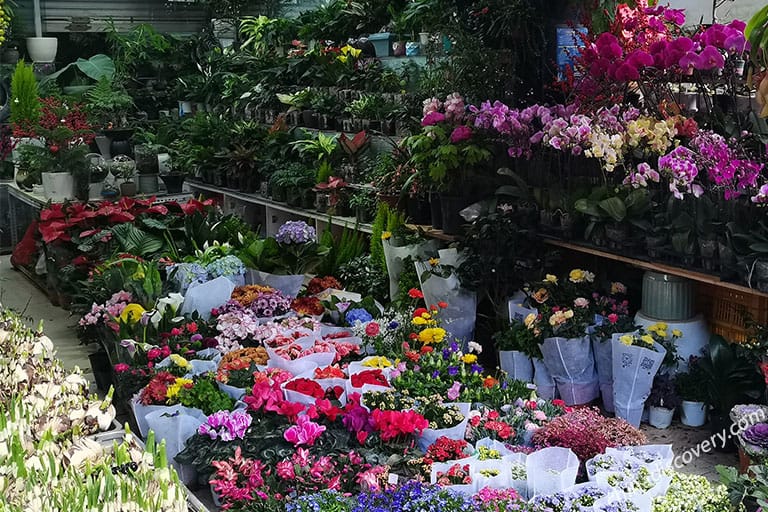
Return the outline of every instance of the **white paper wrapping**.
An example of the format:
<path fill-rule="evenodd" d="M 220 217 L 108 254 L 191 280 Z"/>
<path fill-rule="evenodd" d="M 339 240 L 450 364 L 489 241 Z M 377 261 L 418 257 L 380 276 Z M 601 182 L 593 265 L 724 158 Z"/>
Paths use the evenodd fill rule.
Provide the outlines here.
<path fill-rule="evenodd" d="M 391 239 L 382 241 L 389 280 L 390 298 L 397 297 L 399 279 L 403 269 L 403 261 L 410 256 L 415 260 L 422 259 L 437 251 L 438 243 L 436 240 L 429 240 L 419 244 L 398 247 L 393 244 Z"/>
<path fill-rule="evenodd" d="M 195 286 L 189 288 L 185 295 L 180 314 L 190 314 L 197 311 L 203 320 L 208 320 L 211 314 L 211 310 L 224 304 L 230 300 L 232 292 L 236 286 L 230 280 L 225 277 L 219 277 L 205 283 Z"/>
<path fill-rule="evenodd" d="M 252 269 L 248 269 L 246 273 L 245 280 L 246 284 L 268 286 L 280 291 L 284 294 L 295 298 L 299 293 L 304 282 L 305 275 L 278 275 Z"/>
<path fill-rule="evenodd" d="M 533 364 L 531 358 L 522 352 L 518 351 L 498 351 L 501 370 L 506 372 L 510 378 L 530 383 L 533 382 Z"/>
<path fill-rule="evenodd" d="M 544 339 L 541 349 L 544 361 L 557 386 L 560 395 L 567 405 L 577 405 L 589 403 L 598 397 L 599 393 L 597 374 L 595 369 L 590 336 L 579 338 L 569 339 L 557 337 Z"/>
<path fill-rule="evenodd" d="M 555 447 L 548 447 L 528 455 L 526 462 L 528 488 L 530 496 L 554 494 L 574 485 L 579 467 L 578 457 L 569 448 Z"/>
<path fill-rule="evenodd" d="M 611 342 L 613 346 L 613 375 L 621 375 L 621 378 L 614 380 L 613 387 L 616 416 L 624 419 L 637 428 L 640 424 L 645 402 L 651 391 L 653 380 L 661 365 L 666 354 L 666 350 L 657 343 L 655 347 L 659 352 L 638 346 L 628 346 L 622 343 L 619 339 L 621 335 L 615 333 Z"/>
<path fill-rule="evenodd" d="M 550 374 L 547 367 L 542 359 L 535 358 L 532 360 L 534 368 L 534 376 L 533 381 L 536 387 L 536 391 L 538 396 L 545 399 L 550 400 L 554 399 L 556 395 L 556 385 L 554 380 Z"/>

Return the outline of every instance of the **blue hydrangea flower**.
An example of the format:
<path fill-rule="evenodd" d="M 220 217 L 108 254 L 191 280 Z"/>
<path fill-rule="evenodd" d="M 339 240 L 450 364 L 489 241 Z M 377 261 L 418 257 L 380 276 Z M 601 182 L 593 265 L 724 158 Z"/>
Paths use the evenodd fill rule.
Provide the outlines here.
<path fill-rule="evenodd" d="M 355 325 L 358 321 L 361 323 L 366 323 L 374 319 L 373 318 L 372 315 L 366 310 L 362 308 L 358 308 L 354 309 L 351 309 L 346 312 L 345 318 L 346 322 L 350 325 Z"/>
<path fill-rule="evenodd" d="M 226 277 L 245 274 L 245 267 L 242 261 L 234 255 L 228 255 L 213 261 L 206 268 L 207 272 L 214 278 L 223 276 Z"/>

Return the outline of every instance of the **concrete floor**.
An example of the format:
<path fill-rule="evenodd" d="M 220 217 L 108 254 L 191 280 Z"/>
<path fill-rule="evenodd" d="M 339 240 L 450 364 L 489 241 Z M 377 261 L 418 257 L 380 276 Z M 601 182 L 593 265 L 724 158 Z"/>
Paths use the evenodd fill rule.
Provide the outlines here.
<path fill-rule="evenodd" d="M 93 349 L 79 344 L 74 327 L 78 318 L 70 317 L 68 312 L 58 307 L 52 306 L 46 296 L 21 273 L 12 269 L 8 256 L 1 256 L 0 261 L 0 304 L 21 312 L 35 322 L 43 318 L 46 333 L 52 339 L 62 360 L 67 368 L 80 367 L 87 378 L 93 378 L 87 355 Z M 693 428 L 682 426 L 677 420 L 669 429 L 659 430 L 644 424 L 642 428 L 651 444 L 672 444 L 676 455 L 681 456 L 688 450 L 692 450 L 692 457 L 685 456 L 684 460 L 690 460 L 689 464 L 678 467 L 679 471 L 702 475 L 715 482 L 718 478 L 715 467 L 720 464 L 735 466 L 739 463 L 736 453 L 723 453 L 712 451 L 705 453 L 701 451 L 695 456 L 696 447 L 711 436 L 708 428 Z"/>
<path fill-rule="evenodd" d="M 0 256 L 0 303 L 3 307 L 12 309 L 29 318 L 33 325 L 43 319 L 44 332 L 52 339 L 57 350 L 57 354 L 68 370 L 78 366 L 88 378 L 92 378 L 92 374 L 88 356 L 91 351 L 95 351 L 96 347 L 91 348 L 80 344 L 77 338 L 74 327 L 78 319 L 70 316 L 68 312 L 58 306 L 53 306 L 45 295 L 21 273 L 13 269 L 9 262 L 10 256 Z"/>

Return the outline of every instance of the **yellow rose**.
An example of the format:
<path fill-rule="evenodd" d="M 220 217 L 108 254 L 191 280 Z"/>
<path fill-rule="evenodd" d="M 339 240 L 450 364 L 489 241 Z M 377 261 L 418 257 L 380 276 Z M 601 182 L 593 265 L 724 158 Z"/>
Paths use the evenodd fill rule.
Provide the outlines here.
<path fill-rule="evenodd" d="M 143 315 L 146 311 L 140 304 L 132 303 L 126 306 L 121 313 L 119 318 L 121 322 L 126 323 L 136 323 L 140 321 Z"/>
<path fill-rule="evenodd" d="M 633 343 L 633 336 L 631 335 L 624 335 L 619 338 L 620 342 L 630 347 Z"/>
<path fill-rule="evenodd" d="M 446 333 L 445 329 L 434 327 L 436 328 L 429 328 L 425 329 L 419 333 L 419 340 L 424 344 L 436 344 L 442 342 L 445 337 Z"/>
<path fill-rule="evenodd" d="M 641 337 L 640 339 L 644 342 L 649 345 L 653 345 L 655 341 L 653 337 L 650 335 L 647 334 L 642 336 Z"/>
<path fill-rule="evenodd" d="M 673 337 L 678 338 L 683 336 L 681 335 L 683 335 L 681 331 L 677 329 L 673 329 L 672 332 Z"/>
<path fill-rule="evenodd" d="M 574 314 L 574 312 L 573 311 L 569 309 L 564 312 L 564 317 L 567 319 L 573 318 Z"/>
<path fill-rule="evenodd" d="M 392 363 L 384 356 L 376 356 L 369 358 L 364 362 L 362 364 L 363 366 L 375 368 L 384 368 L 391 367 Z"/>
<path fill-rule="evenodd" d="M 553 284 L 558 284 L 558 280 L 557 276 L 551 274 L 547 274 L 544 281 Z"/>
<path fill-rule="evenodd" d="M 478 357 L 474 354 L 466 354 L 461 357 L 462 361 L 466 364 L 472 364 L 476 362 Z"/>
<path fill-rule="evenodd" d="M 392 233 L 388 231 L 384 231 L 383 233 L 382 231 L 381 238 L 383 240 L 387 240 L 391 238 L 392 237 Z"/>
<path fill-rule="evenodd" d="M 421 317 L 426 320 L 432 319 L 430 313 L 425 312 L 421 314 Z"/>
<path fill-rule="evenodd" d="M 583 281 L 585 277 L 585 273 L 583 270 L 579 269 L 574 269 L 570 271 L 569 276 L 569 280 L 574 283 L 579 283 Z"/>
<path fill-rule="evenodd" d="M 428 321 L 420 316 L 419 317 L 415 317 L 412 319 L 412 323 L 415 325 L 419 326 L 426 325 Z"/>
<path fill-rule="evenodd" d="M 439 265 L 440 261 L 438 258 L 430 258 L 428 261 L 429 265 L 433 267 Z"/>
<path fill-rule="evenodd" d="M 535 323 L 537 319 L 537 315 L 533 313 L 529 313 L 524 320 L 524 323 L 526 327 L 530 329 Z"/>

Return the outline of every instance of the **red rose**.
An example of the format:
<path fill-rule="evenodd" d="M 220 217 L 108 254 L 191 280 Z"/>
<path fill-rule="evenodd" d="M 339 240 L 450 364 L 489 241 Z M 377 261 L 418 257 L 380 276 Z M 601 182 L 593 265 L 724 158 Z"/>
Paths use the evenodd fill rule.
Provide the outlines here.
<path fill-rule="evenodd" d="M 442 309 L 444 309 L 448 307 L 448 303 L 444 301 L 439 301 L 437 305 Z"/>
<path fill-rule="evenodd" d="M 416 299 L 423 299 L 424 297 L 423 293 L 419 290 L 415 288 L 411 288 L 408 293 L 409 297 Z"/>
<path fill-rule="evenodd" d="M 325 394 L 324 390 L 318 383 L 313 380 L 304 378 L 299 378 L 288 382 L 285 386 L 286 389 L 316 398 L 323 398 Z"/>
<path fill-rule="evenodd" d="M 378 323 L 372 321 L 367 324 L 365 331 L 367 336 L 376 336 L 380 333 L 380 328 Z"/>
<path fill-rule="evenodd" d="M 424 314 L 428 313 L 427 309 L 422 307 L 423 308 L 417 308 L 413 313 L 413 318 L 417 318 L 422 316 Z"/>
<path fill-rule="evenodd" d="M 552 405 L 559 407 L 563 407 L 566 405 L 564 401 L 561 399 L 556 399 L 552 400 Z"/>
<path fill-rule="evenodd" d="M 382 386 L 390 386 L 382 371 L 379 369 L 374 369 L 372 370 L 366 370 L 351 376 L 351 383 L 354 388 L 361 388 L 364 384 L 368 384 Z"/>

